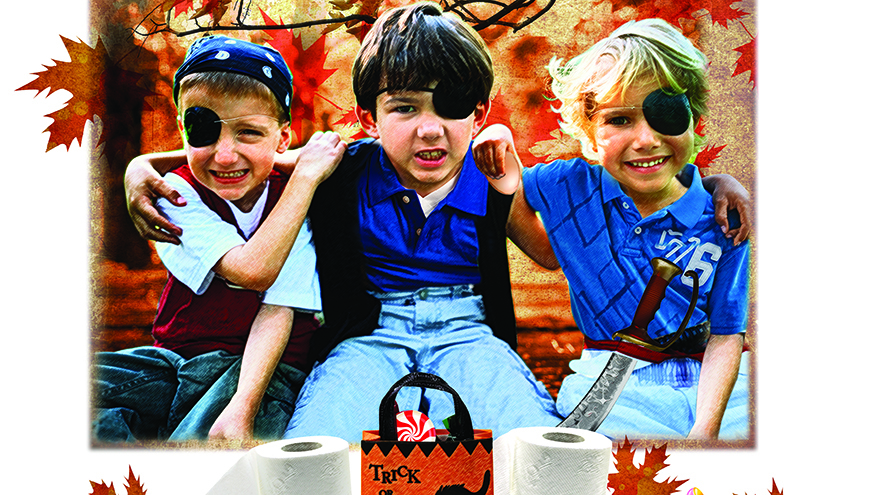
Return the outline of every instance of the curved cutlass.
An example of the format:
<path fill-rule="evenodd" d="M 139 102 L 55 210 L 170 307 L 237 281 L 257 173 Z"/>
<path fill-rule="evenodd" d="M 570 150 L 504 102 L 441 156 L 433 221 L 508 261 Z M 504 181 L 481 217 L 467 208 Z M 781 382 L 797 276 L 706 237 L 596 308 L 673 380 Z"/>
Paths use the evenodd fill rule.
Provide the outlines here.
<path fill-rule="evenodd" d="M 692 270 L 684 273 L 693 279 L 693 293 L 688 310 L 678 330 L 673 334 L 656 339 L 651 338 L 647 332 L 647 326 L 653 319 L 665 295 L 665 291 L 671 279 L 682 273 L 682 269 L 664 258 L 652 258 L 651 263 L 653 273 L 639 302 L 631 325 L 625 329 L 615 332 L 612 336 L 659 352 L 665 351 L 682 335 L 693 312 L 699 295 L 699 286 L 697 274 Z M 602 372 L 588 392 L 571 413 L 557 426 L 583 429 L 595 431 L 606 417 L 622 392 L 636 364 L 636 359 L 614 351 Z"/>

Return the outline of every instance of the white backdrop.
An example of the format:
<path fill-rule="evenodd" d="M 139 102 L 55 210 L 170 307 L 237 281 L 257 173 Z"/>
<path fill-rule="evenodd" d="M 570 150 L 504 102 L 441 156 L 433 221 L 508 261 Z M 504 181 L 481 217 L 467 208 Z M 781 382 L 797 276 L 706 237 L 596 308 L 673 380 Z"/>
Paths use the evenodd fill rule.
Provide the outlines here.
<path fill-rule="evenodd" d="M 690 479 L 680 493 L 696 485 L 706 494 L 767 494 L 773 477 L 786 494 L 861 493 L 875 475 L 878 443 L 872 365 L 878 325 L 868 312 L 876 307 L 878 274 L 873 210 L 880 165 L 877 86 L 874 66 L 878 58 L 875 25 L 880 9 L 875 2 L 859 1 L 837 6 L 813 1 L 799 2 L 795 11 L 766 0 L 758 3 L 758 154 L 758 342 L 758 432 L 756 449 L 739 451 L 672 451 L 664 475 Z M 90 480 L 111 482 L 121 495 L 130 465 L 151 495 L 205 493 L 241 453 L 88 449 L 88 153 L 76 146 L 68 152 L 63 146 L 45 154 L 50 119 L 42 116 L 59 108 L 68 98 L 62 91 L 47 99 L 31 92 L 14 92 L 51 60 L 68 57 L 59 36 L 88 40 L 87 7 L 82 0 L 26 2 L 7 9 L 12 20 L 3 31 L 2 140 L 6 180 L 0 197 L 5 223 L 2 252 L 3 404 L 2 409 L 3 447 L 7 452 L 3 475 L 3 492 L 91 494 Z"/>

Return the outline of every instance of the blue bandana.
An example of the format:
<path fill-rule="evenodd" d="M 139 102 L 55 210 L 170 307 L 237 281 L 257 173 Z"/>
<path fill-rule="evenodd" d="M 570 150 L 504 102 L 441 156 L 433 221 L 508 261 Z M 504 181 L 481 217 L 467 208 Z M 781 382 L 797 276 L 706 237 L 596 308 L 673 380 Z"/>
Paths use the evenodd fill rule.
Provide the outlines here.
<path fill-rule="evenodd" d="M 173 93 L 174 102 L 177 104 L 181 80 L 189 74 L 207 72 L 228 72 L 246 75 L 258 80 L 267 86 L 277 98 L 286 115 L 290 115 L 290 107 L 292 92 L 292 75 L 281 54 L 272 48 L 224 36 L 214 36 L 203 37 L 190 46 L 184 61 L 175 74 Z"/>

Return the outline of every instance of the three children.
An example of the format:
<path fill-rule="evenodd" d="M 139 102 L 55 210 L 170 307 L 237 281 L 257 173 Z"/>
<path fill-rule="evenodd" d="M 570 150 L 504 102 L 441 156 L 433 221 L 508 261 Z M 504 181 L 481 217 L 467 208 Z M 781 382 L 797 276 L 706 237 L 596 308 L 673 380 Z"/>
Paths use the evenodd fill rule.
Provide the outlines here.
<path fill-rule="evenodd" d="M 654 81 L 596 97 L 588 115 L 604 126 L 589 134 L 608 157 L 619 156 L 622 183 L 607 177 L 607 188 L 617 187 L 620 208 L 640 217 L 621 214 L 620 225 L 588 243 L 566 242 L 574 238 L 550 226 L 551 251 L 535 215 L 537 209 L 547 224 L 572 212 L 567 204 L 551 202 L 569 197 L 601 197 L 601 175 L 580 160 L 577 167 L 550 164 L 524 173 L 525 192 L 517 193 L 512 216 L 511 197 L 497 192 L 477 169 L 470 143 L 487 118 L 493 69 L 483 41 L 462 21 L 443 15 L 434 3 L 389 10 L 374 24 L 355 61 L 353 83 L 361 126 L 373 138 L 352 143 L 335 173 L 316 189 L 309 214 L 316 252 L 325 324 L 312 340 L 313 357 L 318 361 L 302 389 L 285 437 L 326 434 L 357 442 L 362 430 L 377 428 L 377 403 L 393 382 L 412 370 L 438 374 L 459 391 L 479 427 L 492 428 L 496 436 L 521 425 L 556 425 L 566 413 L 565 397 L 579 394 L 567 378 L 559 409 L 515 352 L 515 331 L 506 252 L 507 235 L 531 255 L 540 251 L 560 261 L 573 286 L 573 308 L 582 331 L 595 320 L 606 334 L 622 328 L 592 303 L 605 296 L 608 310 L 632 317 L 628 300 L 618 307 L 616 296 L 637 297 L 649 245 L 636 236 L 649 225 L 624 225 L 650 221 L 667 246 L 682 244 L 677 218 L 721 236 L 704 243 L 696 262 L 708 278 L 721 269 L 712 264 L 716 245 L 732 246 L 710 216 L 691 212 L 696 202 L 709 200 L 693 170 L 675 179 L 693 149 L 693 110 L 682 119 L 660 117 L 662 128 L 679 139 L 661 138 L 663 150 L 630 157 L 626 139 L 613 134 L 643 118 L 646 95 L 681 115 L 682 100 L 659 90 L 678 81 Z M 398 396 L 402 408 L 419 409 L 440 420 L 452 414 L 452 406 L 443 395 L 415 390 Z M 603 233 L 603 206 L 601 200 L 588 210 L 594 216 L 560 221 L 570 231 Z M 169 225 L 136 208 L 133 214 L 150 225 Z M 130 173 L 144 177 L 143 164 L 133 164 Z M 704 303 L 709 299 L 708 285 L 700 280 Z M 133 180 L 135 191 L 143 190 L 146 180 Z M 137 193 L 132 204 L 144 206 L 143 195 Z M 589 294 L 598 280 L 602 296 Z M 731 321 L 727 328 L 742 332 L 742 325 Z M 663 327 L 675 318 L 673 310 L 662 321 Z M 684 203 L 690 187 L 697 199 Z M 629 258 L 620 269 L 615 264 L 620 257 Z M 595 254 L 597 263 L 581 264 Z M 538 206 L 538 197 L 553 203 Z M 589 341 L 602 337 L 590 331 Z"/>

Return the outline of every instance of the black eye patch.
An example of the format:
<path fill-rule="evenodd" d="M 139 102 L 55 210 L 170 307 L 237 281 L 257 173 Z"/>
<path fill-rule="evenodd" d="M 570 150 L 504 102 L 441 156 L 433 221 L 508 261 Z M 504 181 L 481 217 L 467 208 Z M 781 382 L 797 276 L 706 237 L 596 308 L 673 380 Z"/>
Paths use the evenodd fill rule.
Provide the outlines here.
<path fill-rule="evenodd" d="M 437 114 L 447 119 L 458 120 L 464 119 L 473 113 L 480 101 L 480 89 L 475 84 L 463 84 L 455 85 L 441 80 L 434 89 L 425 89 L 433 93 L 432 99 Z"/>
<path fill-rule="evenodd" d="M 208 108 L 200 107 L 190 107 L 185 110 L 183 120 L 185 137 L 189 145 L 193 147 L 205 147 L 217 142 L 221 133 L 222 125 L 222 121 L 216 113 Z"/>
<path fill-rule="evenodd" d="M 677 136 L 685 132 L 689 127 L 692 115 L 688 99 L 685 94 L 671 95 L 659 89 L 649 94 L 645 99 L 642 105 L 643 113 L 648 124 L 659 133 L 670 136 Z"/>
<path fill-rule="evenodd" d="M 423 91 L 432 93 L 432 102 L 437 115 L 446 119 L 457 120 L 465 119 L 474 112 L 481 99 L 480 90 L 475 84 L 451 84 L 442 80 L 435 88 L 403 88 L 399 89 L 387 88 L 381 89 L 376 96 L 385 92 L 408 91 Z"/>

